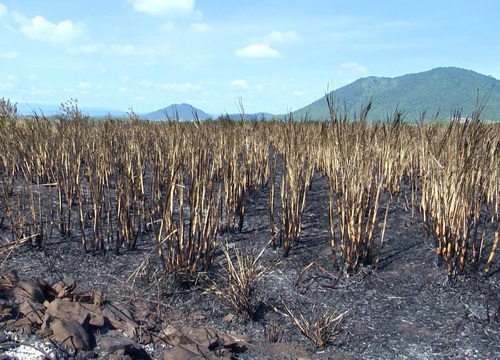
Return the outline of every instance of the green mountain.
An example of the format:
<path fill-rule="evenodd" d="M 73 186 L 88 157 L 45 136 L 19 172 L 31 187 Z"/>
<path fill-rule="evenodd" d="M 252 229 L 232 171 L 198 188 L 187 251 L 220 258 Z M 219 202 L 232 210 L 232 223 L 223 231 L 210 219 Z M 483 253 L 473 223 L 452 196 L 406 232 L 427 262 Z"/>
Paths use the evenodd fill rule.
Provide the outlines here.
<path fill-rule="evenodd" d="M 468 117 L 473 113 L 478 99 L 486 102 L 481 118 L 485 120 L 500 121 L 500 81 L 490 76 L 483 75 L 473 71 L 454 67 L 447 67 L 393 78 L 381 77 L 365 77 L 330 93 L 341 115 L 346 107 L 349 118 L 353 118 L 360 113 L 362 106 L 372 99 L 372 107 L 368 115 L 368 121 L 374 121 L 385 120 L 398 109 L 405 114 L 405 121 L 410 122 L 417 121 L 424 111 L 427 119 L 433 119 L 435 114 L 439 113 L 438 119 L 448 119 L 459 110 L 462 117 Z M 292 113 L 294 119 L 305 118 L 313 120 L 330 118 L 326 98 L 322 97 L 309 105 Z"/>
<path fill-rule="evenodd" d="M 212 115 L 205 112 L 204 111 L 189 104 L 184 103 L 182 104 L 173 104 L 161 109 L 148 113 L 140 114 L 140 118 L 147 120 L 155 120 L 153 121 L 173 119 L 174 120 L 178 119 L 182 121 L 193 121 L 196 115 L 199 120 L 216 119 L 220 117 L 228 117 L 233 120 L 241 120 L 241 114 L 228 114 Z M 259 113 L 245 114 L 246 120 L 253 121 L 264 119 L 270 119 L 274 117 L 274 114 L 260 112 Z"/>
<path fill-rule="evenodd" d="M 140 115 L 141 118 L 147 120 L 165 120 L 169 119 L 174 120 L 178 119 L 182 121 L 192 121 L 196 117 L 200 120 L 205 120 L 213 117 L 212 116 L 199 109 L 196 108 L 191 105 L 187 104 L 174 104 L 165 108 L 152 112 Z"/>

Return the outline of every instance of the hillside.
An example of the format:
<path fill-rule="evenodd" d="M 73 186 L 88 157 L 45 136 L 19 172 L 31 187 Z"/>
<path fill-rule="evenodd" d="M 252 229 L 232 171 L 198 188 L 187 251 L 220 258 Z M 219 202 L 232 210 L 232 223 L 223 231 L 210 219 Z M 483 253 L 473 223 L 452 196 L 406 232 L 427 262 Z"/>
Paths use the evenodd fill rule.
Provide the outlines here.
<path fill-rule="evenodd" d="M 167 107 L 148 113 L 141 115 L 141 118 L 147 120 L 165 120 L 170 119 L 174 120 L 178 118 L 179 120 L 186 121 L 190 121 L 195 119 L 195 113 L 199 120 L 205 120 L 213 117 L 209 114 L 208 114 L 201 110 L 196 108 L 191 105 L 183 103 L 184 104 L 173 104 Z"/>
<path fill-rule="evenodd" d="M 460 110 L 463 117 L 470 116 L 474 110 L 478 96 L 480 101 L 491 92 L 482 114 L 482 119 L 500 121 L 500 81 L 490 76 L 483 75 L 470 70 L 453 67 L 447 67 L 393 78 L 379 77 L 366 77 L 333 91 L 332 95 L 337 105 L 341 106 L 342 113 L 346 104 L 349 117 L 359 113 L 362 105 L 372 98 L 373 102 L 368 118 L 369 121 L 384 120 L 397 109 L 402 110 L 406 115 L 405 120 L 411 122 L 418 120 L 423 112 L 427 112 L 426 119 L 430 119 L 439 111 L 439 119 L 449 119 L 455 111 Z M 295 119 L 307 116 L 308 119 L 328 119 L 328 109 L 325 96 L 309 105 L 294 112 L 293 115 Z"/>

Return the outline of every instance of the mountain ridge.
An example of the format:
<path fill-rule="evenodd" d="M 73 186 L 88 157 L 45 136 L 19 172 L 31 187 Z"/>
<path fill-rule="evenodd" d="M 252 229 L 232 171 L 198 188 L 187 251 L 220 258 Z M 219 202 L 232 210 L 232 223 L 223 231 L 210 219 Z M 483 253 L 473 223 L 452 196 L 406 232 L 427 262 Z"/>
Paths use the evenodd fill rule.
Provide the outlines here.
<path fill-rule="evenodd" d="M 326 95 L 333 98 L 341 113 L 345 110 L 350 118 L 354 117 L 355 111 L 359 113 L 362 106 L 371 100 L 372 106 L 368 116 L 368 121 L 382 121 L 387 119 L 396 109 L 403 112 L 407 121 L 418 121 L 424 113 L 437 119 L 449 119 L 458 111 L 464 117 L 472 115 L 477 103 L 485 100 L 485 104 L 481 119 L 500 121 L 500 81 L 491 76 L 481 74 L 471 70 L 454 67 L 441 67 L 422 72 L 407 74 L 393 78 L 372 76 L 359 79 L 347 85 L 332 91 Z M 291 113 L 294 118 L 305 118 L 313 120 L 328 119 L 329 112 L 325 96 Z"/>
<path fill-rule="evenodd" d="M 174 120 L 189 121 L 194 120 L 196 116 L 200 120 L 206 120 L 212 118 L 213 116 L 207 113 L 202 110 L 191 105 L 186 103 L 180 104 L 172 104 L 166 107 L 149 113 L 139 114 L 140 118 L 146 120 L 158 121 L 161 120 Z"/>
<path fill-rule="evenodd" d="M 426 120 L 442 120 L 449 119 L 459 111 L 463 117 L 470 116 L 475 110 L 477 103 L 481 104 L 484 100 L 484 108 L 480 118 L 487 120 L 500 121 L 500 81 L 491 76 L 478 73 L 472 70 L 455 67 L 439 67 L 426 71 L 407 74 L 395 77 L 385 77 L 371 76 L 358 79 L 351 83 L 325 94 L 332 98 L 341 116 L 345 112 L 349 119 L 356 119 L 363 105 L 371 100 L 372 104 L 367 121 L 385 121 L 397 110 L 403 113 L 407 122 L 419 121 L 424 113 L 428 114 Z M 173 104 L 152 112 L 136 113 L 141 119 L 155 121 L 174 119 L 185 121 L 192 121 L 196 115 L 199 120 L 215 119 L 227 116 L 231 119 L 237 120 L 241 119 L 241 114 L 210 114 L 189 104 Z M 291 113 L 293 119 L 326 120 L 330 117 L 325 95 L 309 104 Z M 59 114 L 59 105 L 22 104 L 18 105 L 20 114 L 29 116 L 36 112 L 51 116 Z M 91 117 L 100 118 L 108 116 L 119 118 L 126 118 L 129 112 L 113 109 L 90 107 L 80 107 L 82 113 Z M 246 115 L 247 120 L 276 119 L 286 119 L 290 114 L 275 115 L 263 112 L 258 112 Z"/>

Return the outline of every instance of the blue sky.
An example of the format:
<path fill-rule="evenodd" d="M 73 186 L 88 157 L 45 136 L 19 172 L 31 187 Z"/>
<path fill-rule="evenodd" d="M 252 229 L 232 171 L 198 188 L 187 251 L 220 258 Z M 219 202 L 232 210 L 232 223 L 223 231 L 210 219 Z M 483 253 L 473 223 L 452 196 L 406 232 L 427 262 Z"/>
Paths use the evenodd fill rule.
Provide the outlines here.
<path fill-rule="evenodd" d="M 38 104 L 58 104 L 75 97 L 83 107 L 102 107 L 140 112 L 152 111 L 176 103 L 189 103 L 212 114 L 237 112 L 240 97 L 247 113 L 262 111 L 278 114 L 298 109 L 323 96 L 326 88 L 335 89 L 364 76 L 394 76 L 423 71 L 442 66 L 457 66 L 500 78 L 500 0 L 456 1 L 418 1 L 250 0 L 22 0 L 0 0 L 0 96 L 19 103 Z"/>

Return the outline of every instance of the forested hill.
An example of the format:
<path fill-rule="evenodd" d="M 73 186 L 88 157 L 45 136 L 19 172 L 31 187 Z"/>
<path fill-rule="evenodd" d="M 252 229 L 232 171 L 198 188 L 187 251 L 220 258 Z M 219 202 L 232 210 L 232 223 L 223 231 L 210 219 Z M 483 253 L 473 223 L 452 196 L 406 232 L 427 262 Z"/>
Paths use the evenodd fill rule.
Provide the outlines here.
<path fill-rule="evenodd" d="M 362 78 L 350 84 L 335 90 L 331 94 L 342 113 L 345 107 L 350 118 L 359 113 L 362 106 L 372 99 L 372 107 L 368 117 L 369 121 L 385 120 L 397 109 L 406 114 L 405 120 L 409 122 L 417 121 L 423 112 L 427 114 L 425 119 L 430 120 L 439 112 L 439 119 L 448 119 L 457 111 L 461 111 L 462 117 L 470 116 L 476 107 L 477 100 L 486 101 L 482 115 L 482 119 L 500 121 L 500 81 L 490 76 L 483 75 L 473 71 L 454 67 L 447 67 L 393 78 L 379 77 L 370 77 Z M 292 113 L 295 119 L 306 117 L 310 120 L 327 119 L 329 113 L 325 96 L 309 105 Z"/>

